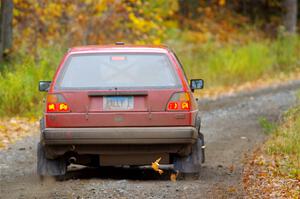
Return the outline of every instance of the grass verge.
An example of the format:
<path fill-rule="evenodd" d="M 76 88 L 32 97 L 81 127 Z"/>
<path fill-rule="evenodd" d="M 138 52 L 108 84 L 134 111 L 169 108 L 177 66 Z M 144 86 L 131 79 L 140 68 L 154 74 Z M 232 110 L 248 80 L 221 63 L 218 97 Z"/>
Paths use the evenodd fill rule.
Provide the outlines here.
<path fill-rule="evenodd" d="M 40 59 L 36 60 L 33 56 L 22 53 L 18 53 L 12 58 L 12 62 L 2 64 L 0 67 L 0 117 L 27 116 L 37 116 L 41 114 L 42 108 L 42 101 L 44 94 L 39 92 L 38 91 L 38 82 L 41 80 L 51 80 L 53 76 L 55 70 L 58 65 L 61 58 L 63 54 L 63 50 L 55 48 L 51 48 L 47 49 L 43 49 L 39 51 L 39 55 Z"/>
<path fill-rule="evenodd" d="M 253 41 L 243 44 L 224 44 L 222 45 L 215 42 L 209 42 L 205 44 L 200 44 L 174 42 L 173 47 L 177 52 L 179 57 L 183 63 L 186 72 L 189 78 L 203 78 L 206 82 L 206 88 L 210 88 L 224 86 L 233 86 L 238 85 L 261 78 L 273 77 L 275 74 L 282 73 L 288 73 L 300 68 L 300 38 L 296 36 L 292 36 L 288 37 L 282 37 L 275 40 L 267 40 Z"/>
<path fill-rule="evenodd" d="M 250 163 L 246 168 L 244 174 L 244 186 L 247 193 L 251 198 L 300 198 L 300 104 L 286 113 L 283 120 L 273 133 L 270 138 L 261 149 L 255 152 L 253 158 Z"/>

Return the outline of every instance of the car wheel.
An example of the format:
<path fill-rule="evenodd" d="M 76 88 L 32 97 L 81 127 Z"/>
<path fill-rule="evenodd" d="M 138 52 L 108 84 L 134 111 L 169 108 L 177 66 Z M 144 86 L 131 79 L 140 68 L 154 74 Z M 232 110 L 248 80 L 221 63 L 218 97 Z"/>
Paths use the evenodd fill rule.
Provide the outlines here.
<path fill-rule="evenodd" d="M 196 143 L 192 146 L 192 150 L 190 154 L 188 156 L 182 157 L 175 157 L 174 160 L 174 169 L 179 171 L 180 176 L 185 179 L 197 179 L 199 176 L 201 168 L 201 164 L 203 161 L 203 143 L 202 139 L 198 138 Z"/>
<path fill-rule="evenodd" d="M 53 159 L 55 160 L 47 159 L 45 155 L 45 151 L 44 146 L 40 143 L 38 143 L 37 150 L 37 173 L 39 176 L 41 180 L 45 177 L 43 176 L 52 176 L 58 178 L 60 178 L 66 174 L 66 168 L 67 170 L 66 162 L 63 158 Z"/>

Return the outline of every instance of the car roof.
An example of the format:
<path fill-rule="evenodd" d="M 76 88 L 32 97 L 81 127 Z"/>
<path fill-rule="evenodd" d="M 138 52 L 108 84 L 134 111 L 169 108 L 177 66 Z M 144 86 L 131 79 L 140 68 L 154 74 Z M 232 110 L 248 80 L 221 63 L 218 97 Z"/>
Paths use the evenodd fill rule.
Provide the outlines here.
<path fill-rule="evenodd" d="M 75 54 L 82 53 L 86 53 L 105 52 L 131 52 L 152 53 L 166 53 L 170 52 L 170 51 L 167 46 L 161 45 L 126 45 L 120 44 L 122 45 L 94 45 L 82 46 L 74 47 L 69 49 L 69 53 Z"/>

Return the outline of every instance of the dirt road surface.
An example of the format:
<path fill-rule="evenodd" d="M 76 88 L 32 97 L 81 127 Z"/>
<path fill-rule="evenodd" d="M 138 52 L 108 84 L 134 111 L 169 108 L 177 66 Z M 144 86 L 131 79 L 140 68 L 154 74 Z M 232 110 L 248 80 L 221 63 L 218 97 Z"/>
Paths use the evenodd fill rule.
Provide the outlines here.
<path fill-rule="evenodd" d="M 161 176 L 149 169 L 137 169 L 123 168 L 107 169 L 85 168 L 70 171 L 67 180 L 58 182 L 51 178 L 41 182 L 35 173 L 36 163 L 36 146 L 39 137 L 38 132 L 33 136 L 24 139 L 12 145 L 8 149 L 0 151 L 0 198 L 123 198 L 245 198 L 242 187 L 241 174 L 243 170 L 243 161 L 256 147 L 264 141 L 266 137 L 263 133 L 258 121 L 261 116 L 273 121 L 278 120 L 283 112 L 296 102 L 296 92 L 300 87 L 300 81 L 295 81 L 277 88 L 270 88 L 248 93 L 244 93 L 231 97 L 224 97 L 214 101 L 208 100 L 200 101 L 199 105 L 202 112 L 202 130 L 206 139 L 206 162 L 203 167 L 199 180 L 179 180 L 175 182 L 170 181 L 168 170 Z"/>

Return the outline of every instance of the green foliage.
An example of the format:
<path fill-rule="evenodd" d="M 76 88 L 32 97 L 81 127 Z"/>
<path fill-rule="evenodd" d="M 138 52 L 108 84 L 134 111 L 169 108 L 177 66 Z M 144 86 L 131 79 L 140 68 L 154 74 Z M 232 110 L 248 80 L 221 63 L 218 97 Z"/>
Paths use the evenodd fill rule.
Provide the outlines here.
<path fill-rule="evenodd" d="M 34 50 L 38 43 L 42 43 L 43 47 L 58 42 L 62 44 L 70 46 L 92 44 L 114 43 L 117 41 L 123 41 L 127 43 L 152 43 L 159 44 L 165 35 L 165 31 L 173 24 L 168 22 L 175 21 L 173 17 L 178 8 L 177 1 L 161 0 L 103 0 L 99 1 L 95 0 L 82 0 L 61 2 L 61 0 L 45 0 L 41 1 L 31 0 L 14 0 L 15 5 L 14 12 L 14 41 L 15 45 L 25 44 L 31 46 L 26 51 Z"/>
<path fill-rule="evenodd" d="M 275 124 L 271 122 L 267 119 L 263 117 L 260 117 L 258 120 L 260 125 L 262 128 L 264 133 L 266 134 L 270 134 L 274 132 L 276 128 L 276 125 Z"/>
<path fill-rule="evenodd" d="M 300 64 L 300 37 L 283 37 L 276 40 L 264 40 L 248 42 L 244 44 L 225 44 L 221 45 L 217 42 L 208 42 L 201 44 L 195 44 L 191 43 L 187 44 L 185 35 L 182 35 L 181 41 L 170 41 L 170 43 L 177 53 L 183 64 L 187 73 L 190 78 L 203 78 L 206 82 L 208 87 L 237 85 L 244 82 L 251 81 L 264 77 L 272 77 L 274 74 L 282 72 L 289 72 L 299 68 Z"/>
<path fill-rule="evenodd" d="M 52 48 L 50 49 L 45 49 L 40 52 L 39 53 L 42 58 L 40 61 L 35 61 L 33 57 L 26 54 L 19 54 L 15 55 L 13 63 L 8 63 L 4 66 L 4 70 L 0 73 L 0 116 L 11 116 L 15 115 L 30 116 L 35 116 L 39 115 L 42 111 L 41 102 L 42 104 L 43 94 L 38 92 L 38 82 L 41 80 L 51 80 L 54 74 L 54 70 L 57 66 L 62 55 L 62 49 Z"/>
<path fill-rule="evenodd" d="M 279 36 L 278 40 L 271 45 L 273 49 L 272 50 L 273 56 L 275 60 L 275 68 L 279 70 L 288 70 L 293 69 L 300 66 L 299 62 L 299 58 L 300 52 L 299 53 L 300 47 L 300 40 L 298 36 Z"/>
<path fill-rule="evenodd" d="M 277 157 L 277 163 L 281 172 L 288 175 L 292 177 L 300 177 L 300 106 L 297 106 L 286 113 L 284 121 L 276 131 L 271 140 L 268 141 L 266 145 L 266 149 L 268 153 L 273 155 Z"/>

